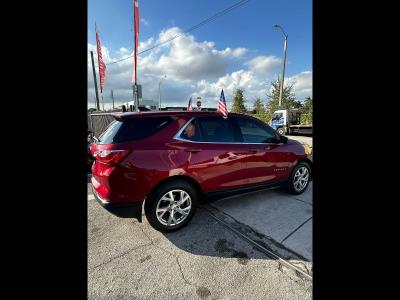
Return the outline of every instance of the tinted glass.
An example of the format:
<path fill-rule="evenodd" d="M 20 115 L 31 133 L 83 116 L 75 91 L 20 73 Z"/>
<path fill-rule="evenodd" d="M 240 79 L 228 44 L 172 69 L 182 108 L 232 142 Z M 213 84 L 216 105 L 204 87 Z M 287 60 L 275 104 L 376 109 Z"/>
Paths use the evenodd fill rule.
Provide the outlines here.
<path fill-rule="evenodd" d="M 113 120 L 109 125 L 106 130 L 102 133 L 98 139 L 98 143 L 101 144 L 108 144 L 112 143 L 114 137 L 118 131 L 122 124 L 122 122 L 121 121 Z"/>
<path fill-rule="evenodd" d="M 273 129 L 254 120 L 238 117 L 237 120 L 242 133 L 244 143 L 276 143 L 277 139 L 276 135 Z"/>
<path fill-rule="evenodd" d="M 181 134 L 180 137 L 187 140 L 194 141 L 201 141 L 200 136 L 200 132 L 198 128 L 197 122 L 196 120 L 192 120 L 189 124 L 189 125 L 185 127 L 185 128 Z"/>
<path fill-rule="evenodd" d="M 127 118 L 122 121 L 115 121 L 111 123 L 107 130 L 101 135 L 99 143 L 102 144 L 120 143 L 129 141 L 140 140 L 151 136 L 165 127 L 172 122 L 172 117 L 141 117 L 139 118 Z"/>
<path fill-rule="evenodd" d="M 197 120 L 198 124 L 201 134 L 201 141 L 206 142 L 217 142 L 224 143 L 235 142 L 239 141 L 235 137 L 235 133 L 231 123 L 231 119 L 225 119 L 221 116 L 212 116 L 210 117 L 199 117 Z"/>

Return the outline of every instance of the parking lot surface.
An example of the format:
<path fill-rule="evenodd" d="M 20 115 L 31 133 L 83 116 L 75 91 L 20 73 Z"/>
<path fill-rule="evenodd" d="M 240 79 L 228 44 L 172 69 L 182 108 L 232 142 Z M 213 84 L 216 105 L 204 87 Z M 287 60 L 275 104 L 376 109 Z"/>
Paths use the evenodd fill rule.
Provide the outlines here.
<path fill-rule="evenodd" d="M 163 234 L 153 229 L 144 217 L 143 223 L 139 223 L 135 220 L 119 218 L 111 214 L 100 206 L 89 192 L 88 197 L 88 299 L 312 299 L 312 283 L 299 277 L 276 260 L 271 259 L 212 218 L 208 211 L 230 218 L 227 213 L 237 216 L 235 212 L 239 203 L 238 198 L 225 199 L 200 208 L 188 226 L 174 233 Z M 275 223 L 267 218 L 274 213 L 270 211 L 263 222 L 259 217 L 251 218 L 255 222 L 249 224 L 265 234 L 280 239 L 298 224 L 289 224 L 290 229 L 284 229 L 286 222 L 280 221 L 280 226 L 271 226 Z M 302 243 L 301 238 L 308 235 L 309 229 L 306 224 L 284 241 L 284 245 L 300 251 L 311 238 L 306 236 Z M 254 199 L 255 213 L 260 206 L 258 202 L 262 194 L 274 207 L 278 191 L 265 191 L 256 196 L 251 194 L 241 197 L 247 208 Z M 301 264 L 309 271 L 312 267 L 307 259 L 300 258 L 286 249 L 269 245 L 277 253 L 294 263 Z M 249 231 L 248 236 L 256 234 L 255 238 L 268 247 L 269 237 Z M 246 231 L 245 224 L 239 224 L 239 229 Z M 282 210 L 279 205 L 277 211 Z M 278 198 L 282 200 L 282 194 Z"/>

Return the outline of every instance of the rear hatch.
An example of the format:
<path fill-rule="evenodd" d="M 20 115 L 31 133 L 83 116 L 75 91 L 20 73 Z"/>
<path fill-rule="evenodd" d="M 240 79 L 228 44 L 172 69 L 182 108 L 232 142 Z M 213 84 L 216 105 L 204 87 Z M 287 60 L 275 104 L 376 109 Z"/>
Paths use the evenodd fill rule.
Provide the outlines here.
<path fill-rule="evenodd" d="M 116 118 L 98 138 L 97 137 L 91 147 L 91 152 L 94 158 L 94 162 L 92 166 L 92 183 L 93 187 L 100 197 L 107 201 L 114 201 L 118 203 L 119 199 L 115 199 L 115 193 L 111 193 L 118 187 L 112 184 L 111 178 L 118 168 L 121 170 L 120 164 L 128 158 L 134 147 L 134 141 L 142 141 L 149 138 L 169 125 L 174 119 L 169 116 L 152 116 L 150 117 L 138 116 L 136 117 Z"/>

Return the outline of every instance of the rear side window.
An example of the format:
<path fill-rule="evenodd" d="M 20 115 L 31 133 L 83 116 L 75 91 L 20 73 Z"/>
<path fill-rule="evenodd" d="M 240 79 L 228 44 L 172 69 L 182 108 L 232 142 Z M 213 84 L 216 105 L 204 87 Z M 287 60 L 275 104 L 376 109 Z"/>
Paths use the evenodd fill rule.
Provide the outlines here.
<path fill-rule="evenodd" d="M 238 140 L 234 131 L 230 118 L 225 119 L 221 116 L 212 116 L 208 117 L 200 117 L 197 119 L 198 125 L 200 129 L 201 135 L 201 142 L 217 142 L 224 143 L 237 142 Z"/>
<path fill-rule="evenodd" d="M 182 132 L 180 136 L 180 138 L 191 141 L 201 141 L 200 133 L 196 119 L 194 119 L 188 124 Z"/>
<path fill-rule="evenodd" d="M 106 144 L 119 143 L 138 140 L 144 139 L 149 137 L 153 135 L 159 131 L 164 128 L 174 120 L 170 117 L 140 117 L 136 118 L 128 118 L 121 120 L 116 120 L 112 122 L 106 130 L 99 138 L 99 144 Z"/>

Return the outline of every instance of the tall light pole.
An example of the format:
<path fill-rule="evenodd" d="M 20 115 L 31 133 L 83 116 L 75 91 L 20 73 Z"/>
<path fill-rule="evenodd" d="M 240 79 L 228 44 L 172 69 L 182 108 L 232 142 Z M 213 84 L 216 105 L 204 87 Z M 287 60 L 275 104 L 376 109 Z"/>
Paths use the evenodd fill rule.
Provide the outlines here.
<path fill-rule="evenodd" d="M 159 83 L 159 110 L 161 110 L 161 90 L 160 88 L 162 80 L 166 78 L 166 75 L 163 75 L 160 80 Z"/>
<path fill-rule="evenodd" d="M 283 29 L 281 25 L 277 24 L 274 24 L 273 27 L 276 28 L 280 28 L 284 36 L 284 42 L 283 59 L 282 76 L 280 88 L 279 99 L 279 108 L 281 108 L 282 97 L 284 84 L 285 67 L 286 61 L 286 56 L 287 44 L 288 36 Z"/>
<path fill-rule="evenodd" d="M 114 103 L 113 90 L 111 90 L 111 95 L 113 106 L 113 111 L 115 108 L 114 107 Z"/>

